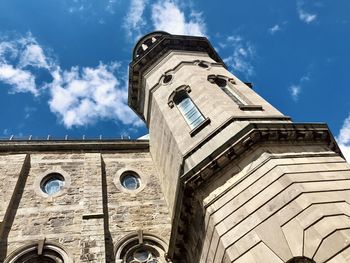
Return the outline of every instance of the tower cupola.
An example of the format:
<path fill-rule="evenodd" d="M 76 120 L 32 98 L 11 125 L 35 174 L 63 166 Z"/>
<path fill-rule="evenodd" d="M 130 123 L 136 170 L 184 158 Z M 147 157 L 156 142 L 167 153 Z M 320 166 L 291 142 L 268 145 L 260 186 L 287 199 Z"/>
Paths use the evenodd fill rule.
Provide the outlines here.
<path fill-rule="evenodd" d="M 156 31 L 143 36 L 137 43 L 133 51 L 133 59 L 129 66 L 129 90 L 128 103 L 131 108 L 138 114 L 141 119 L 145 120 L 147 116 L 144 116 L 145 98 L 148 98 L 149 94 L 146 94 L 147 90 L 143 87 L 142 82 L 144 73 L 151 68 L 155 64 L 161 60 L 164 55 L 171 51 L 190 51 L 205 52 L 215 61 L 224 64 L 222 60 L 211 45 L 207 38 L 194 36 L 186 36 L 172 35 L 163 31 Z"/>

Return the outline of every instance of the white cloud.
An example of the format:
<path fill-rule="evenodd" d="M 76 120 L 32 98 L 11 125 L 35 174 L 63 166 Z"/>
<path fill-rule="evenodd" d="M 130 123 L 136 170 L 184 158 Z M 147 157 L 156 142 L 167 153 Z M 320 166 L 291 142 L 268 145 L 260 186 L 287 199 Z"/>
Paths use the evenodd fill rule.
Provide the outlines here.
<path fill-rule="evenodd" d="M 299 99 L 299 97 L 302 91 L 303 85 L 305 85 L 306 82 L 310 81 L 310 77 L 307 75 L 301 77 L 298 84 L 293 84 L 289 87 L 289 91 L 294 101 L 298 101 Z"/>
<path fill-rule="evenodd" d="M 50 97 L 48 102 L 51 111 L 57 116 L 59 120 L 65 127 L 70 128 L 74 126 L 85 126 L 94 123 L 99 120 L 112 120 L 137 127 L 141 125 L 141 121 L 138 118 L 127 105 L 127 89 L 124 81 L 118 80 L 115 74 L 119 67 L 119 63 L 111 63 L 107 65 L 101 63 L 96 67 L 73 67 L 69 70 L 63 70 L 55 60 L 45 54 L 44 50 L 30 33 L 27 36 L 10 41 L 0 41 L 0 82 L 10 85 L 10 93 L 29 92 L 35 96 L 39 96 L 45 92 L 49 92 Z M 52 81 L 38 79 L 44 83 L 39 86 L 37 83 L 36 75 L 39 69 L 47 71 L 52 76 Z M 32 109 L 25 109 L 25 118 L 29 118 L 32 111 L 33 110 Z"/>
<path fill-rule="evenodd" d="M 28 107 L 28 106 L 24 108 L 25 118 L 26 119 L 28 119 L 32 114 L 34 112 L 37 110 L 35 107 Z"/>
<path fill-rule="evenodd" d="M 25 49 L 21 55 L 19 65 L 22 68 L 27 66 L 30 65 L 34 67 L 40 68 L 44 68 L 49 69 L 49 66 L 45 55 L 44 54 L 43 49 L 37 44 L 28 44 L 25 48 Z"/>
<path fill-rule="evenodd" d="M 206 28 L 205 23 L 202 17 L 201 13 L 195 12 L 190 12 L 189 19 L 186 19 L 184 12 L 180 10 L 180 8 L 175 2 L 167 0 L 169 1 L 159 1 L 152 5 L 152 9 L 151 12 L 154 29 L 168 32 L 172 34 L 187 35 L 206 36 Z"/>
<path fill-rule="evenodd" d="M 317 16 L 316 14 L 312 14 L 308 12 L 304 9 L 304 2 L 299 0 L 298 2 L 297 0 L 297 11 L 299 18 L 302 22 L 304 22 L 308 24 L 316 20 Z"/>
<path fill-rule="evenodd" d="M 234 35 L 226 38 L 226 40 L 224 44 L 225 48 L 232 48 L 233 50 L 232 55 L 228 56 L 229 57 L 224 58 L 224 62 L 234 70 L 242 73 L 248 77 L 254 75 L 254 68 L 251 62 L 255 55 L 255 50 L 252 44 L 244 41 L 242 37 L 238 35 Z"/>
<path fill-rule="evenodd" d="M 228 36 L 226 39 L 227 42 L 231 42 L 235 43 L 240 42 L 243 40 L 241 36 L 237 35 L 231 35 L 233 36 Z"/>
<path fill-rule="evenodd" d="M 290 92 L 292 97 L 294 101 L 296 101 L 300 98 L 299 97 L 301 90 L 301 86 L 299 85 L 291 85 L 289 89 L 290 89 Z"/>
<path fill-rule="evenodd" d="M 44 68 L 49 70 L 50 59 L 46 58 L 43 50 L 29 32 L 25 37 L 20 37 L 15 40 L 10 41 L 8 40 L 2 40 L 0 43 L 0 81 L 5 83 L 11 86 L 10 93 L 29 92 L 36 96 L 40 94 L 39 88 L 36 84 L 35 74 L 26 67 L 31 66 L 34 68 Z"/>
<path fill-rule="evenodd" d="M 118 0 L 109 0 L 107 5 L 106 7 L 106 11 L 107 11 L 112 14 L 116 13 L 115 12 L 114 7 L 117 1 Z"/>
<path fill-rule="evenodd" d="M 339 146 L 348 162 L 350 162 L 350 114 L 344 121 L 342 127 L 339 132 L 338 136 L 336 137 L 337 143 L 338 141 Z"/>
<path fill-rule="evenodd" d="M 283 30 L 282 29 L 278 24 L 274 25 L 273 27 L 269 28 L 270 35 L 271 33 L 272 35 L 279 31 Z"/>
<path fill-rule="evenodd" d="M 6 63 L 8 59 L 14 59 L 16 58 L 18 53 L 15 43 L 6 41 L 1 41 L 0 44 L 0 63 Z"/>
<path fill-rule="evenodd" d="M 35 82 L 35 78 L 33 74 L 31 72 L 17 68 L 15 68 L 11 65 L 5 64 L 0 64 L 0 81 L 1 81 L 11 86 L 11 90 L 10 93 L 29 92 L 31 92 L 33 95 L 38 96 L 39 92 L 36 87 Z"/>
<path fill-rule="evenodd" d="M 104 120 L 108 119 L 122 122 L 124 124 L 139 126 L 141 123 L 136 116 L 127 105 L 126 101 L 127 97 L 127 90 L 122 88 L 119 81 L 114 75 L 115 65 L 105 65 L 101 63 L 95 68 L 82 68 L 74 67 L 68 71 L 62 71 L 58 68 L 53 74 L 54 81 L 47 86 L 50 88 L 51 98 L 49 102 L 51 111 L 55 113 L 63 123 L 65 127 L 70 128 L 74 126 L 85 126 L 94 123 L 99 120 Z"/>
<path fill-rule="evenodd" d="M 127 32 L 127 34 L 129 38 L 136 34 L 136 38 L 139 38 L 141 34 L 141 31 L 143 27 L 146 23 L 145 19 L 143 16 L 144 11 L 147 3 L 147 0 L 131 0 L 130 6 L 127 14 L 124 20 L 124 25 L 123 25 Z"/>

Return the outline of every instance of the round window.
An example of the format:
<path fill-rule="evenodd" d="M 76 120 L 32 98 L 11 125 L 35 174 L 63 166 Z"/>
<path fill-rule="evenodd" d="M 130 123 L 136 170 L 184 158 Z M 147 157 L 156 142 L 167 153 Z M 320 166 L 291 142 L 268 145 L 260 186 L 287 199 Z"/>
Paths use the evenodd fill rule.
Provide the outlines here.
<path fill-rule="evenodd" d="M 121 178 L 121 183 L 123 187 L 129 190 L 135 190 L 139 188 L 140 186 L 140 178 L 136 173 L 130 172 L 126 172 Z"/>
<path fill-rule="evenodd" d="M 57 173 L 51 173 L 44 177 L 44 178 L 41 183 L 41 190 L 45 193 L 49 195 L 53 195 L 60 191 L 64 186 L 65 185 L 65 181 L 63 176 L 61 174 Z"/>

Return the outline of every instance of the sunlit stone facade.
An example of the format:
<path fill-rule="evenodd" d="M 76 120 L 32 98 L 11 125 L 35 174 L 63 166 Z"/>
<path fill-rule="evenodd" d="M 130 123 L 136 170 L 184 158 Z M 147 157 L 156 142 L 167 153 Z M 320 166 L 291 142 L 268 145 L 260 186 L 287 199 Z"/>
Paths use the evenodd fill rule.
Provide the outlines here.
<path fill-rule="evenodd" d="M 254 92 L 249 83 L 244 83 L 226 69 L 225 65 L 206 38 L 200 37 L 170 35 L 164 32 L 154 32 L 142 38 L 135 46 L 129 74 L 129 105 L 145 122 L 149 129 L 149 140 L 19 141 L 0 141 L 1 198 L 0 209 L 0 262 L 180 262 L 196 263 L 231 262 L 253 263 L 258 262 L 350 262 L 350 166 L 344 159 L 326 124 L 314 123 L 295 123 Z"/>

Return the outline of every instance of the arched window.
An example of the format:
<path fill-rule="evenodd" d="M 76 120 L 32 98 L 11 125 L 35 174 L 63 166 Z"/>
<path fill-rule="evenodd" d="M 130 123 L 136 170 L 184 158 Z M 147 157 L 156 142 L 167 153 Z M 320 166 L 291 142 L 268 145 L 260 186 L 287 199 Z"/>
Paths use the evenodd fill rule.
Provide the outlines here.
<path fill-rule="evenodd" d="M 16 250 L 8 256 L 4 263 L 72 263 L 73 261 L 71 257 L 67 253 L 60 245 L 49 242 L 45 242 L 43 239 L 42 241 L 22 247 Z"/>
<path fill-rule="evenodd" d="M 237 105 L 245 105 L 248 103 L 243 99 L 228 85 L 228 81 L 227 78 L 213 75 L 209 75 L 211 76 L 208 76 L 208 80 L 212 83 L 214 83 L 218 86 L 219 86 L 221 90 L 227 94 Z"/>
<path fill-rule="evenodd" d="M 165 258 L 165 254 L 166 244 L 160 239 L 153 235 L 144 233 L 140 229 L 140 231 L 128 235 L 118 242 L 115 249 L 116 253 L 115 257 L 116 259 L 116 263 L 163 263 L 167 262 Z"/>
<path fill-rule="evenodd" d="M 190 127 L 192 129 L 193 129 L 200 125 L 205 119 L 201 112 L 199 110 L 188 95 L 186 91 L 184 90 L 180 90 L 182 91 L 177 92 L 173 99 L 173 101 L 177 107 L 187 123 Z"/>

